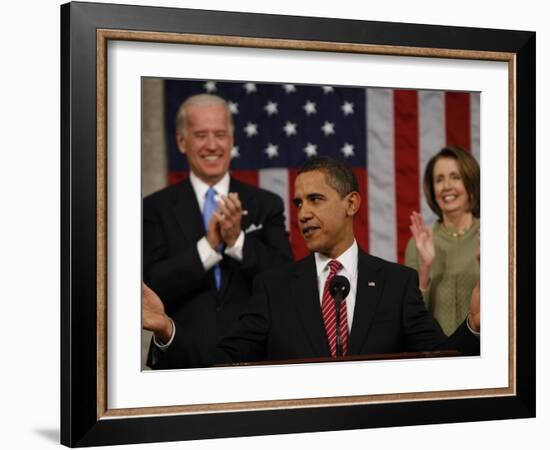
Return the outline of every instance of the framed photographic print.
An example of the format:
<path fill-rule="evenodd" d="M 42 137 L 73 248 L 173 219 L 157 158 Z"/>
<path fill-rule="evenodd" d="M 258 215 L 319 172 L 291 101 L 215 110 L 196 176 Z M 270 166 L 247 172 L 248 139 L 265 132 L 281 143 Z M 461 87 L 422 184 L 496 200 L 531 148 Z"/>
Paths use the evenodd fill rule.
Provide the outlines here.
<path fill-rule="evenodd" d="M 62 443 L 68 447 L 304 432 L 526 417 L 535 415 L 535 363 L 534 246 L 535 84 L 535 33 L 529 32 L 85 3 L 71 3 L 61 6 L 62 44 L 62 336 Z M 236 136 L 231 151 L 232 176 L 275 193 L 283 200 L 287 231 L 296 259 L 308 253 L 297 230 L 292 190 L 297 167 L 311 156 L 322 153 L 346 159 L 357 173 L 364 204 L 354 226 L 357 241 L 368 253 L 403 264 L 411 209 L 430 214 L 422 199 L 422 173 L 429 158 L 443 146 L 458 145 L 471 153 L 481 168 L 480 266 L 482 327 L 480 355 L 426 354 L 344 359 L 334 362 L 292 361 L 177 370 L 148 370 L 145 358 L 149 341 L 142 345 L 143 197 L 187 177 L 189 169 L 178 149 L 175 121 L 179 105 L 187 96 L 204 93 L 217 94 L 229 100 Z"/>

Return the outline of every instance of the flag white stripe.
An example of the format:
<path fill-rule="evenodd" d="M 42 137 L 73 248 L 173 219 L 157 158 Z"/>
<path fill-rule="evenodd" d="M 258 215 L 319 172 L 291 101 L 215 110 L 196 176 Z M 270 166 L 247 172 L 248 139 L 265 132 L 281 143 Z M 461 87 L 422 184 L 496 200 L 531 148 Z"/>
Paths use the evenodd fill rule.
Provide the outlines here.
<path fill-rule="evenodd" d="M 419 137 L 419 153 L 420 157 L 419 164 L 419 194 L 421 209 L 421 213 L 426 224 L 430 226 L 436 221 L 437 217 L 430 209 L 424 197 L 422 186 L 425 167 L 432 156 L 445 146 L 446 142 L 445 129 L 445 96 L 443 92 L 439 91 L 419 91 L 419 126 L 420 130 Z"/>
<path fill-rule="evenodd" d="M 471 122 L 470 126 L 471 132 L 471 150 L 472 154 L 480 164 L 480 97 L 480 93 L 470 93 L 470 110 Z"/>
<path fill-rule="evenodd" d="M 289 182 L 288 170 L 283 168 L 281 169 L 273 168 L 275 169 L 263 169 L 259 170 L 258 181 L 260 187 L 275 193 L 281 197 L 284 203 L 285 221 L 285 227 L 288 233 L 290 228 Z"/>
<path fill-rule="evenodd" d="M 389 89 L 366 89 L 367 99 L 367 136 L 369 216 L 369 226 L 370 234 L 369 239 L 370 253 L 391 261 L 397 261 L 397 253 L 395 189 L 394 123 L 393 112 L 393 91 Z"/>

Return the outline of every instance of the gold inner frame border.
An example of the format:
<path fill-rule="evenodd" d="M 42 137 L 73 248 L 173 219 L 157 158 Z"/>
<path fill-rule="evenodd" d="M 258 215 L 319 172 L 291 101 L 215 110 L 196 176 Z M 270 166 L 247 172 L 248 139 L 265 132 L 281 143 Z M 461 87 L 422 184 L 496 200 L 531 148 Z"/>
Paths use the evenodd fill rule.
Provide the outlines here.
<path fill-rule="evenodd" d="M 515 53 L 365 44 L 335 42 L 258 38 L 234 36 L 209 35 L 105 29 L 97 29 L 96 34 L 97 40 L 96 57 L 97 105 L 97 157 L 96 161 L 97 179 L 97 275 L 97 419 L 101 420 L 128 417 L 185 414 L 200 414 L 230 412 L 323 407 L 418 401 L 507 396 L 516 395 L 516 233 L 516 165 L 515 161 L 516 147 L 516 57 Z M 509 166 L 509 191 L 508 195 L 509 211 L 509 298 L 508 387 L 499 388 L 440 391 L 391 394 L 239 402 L 116 409 L 108 409 L 107 396 L 107 222 L 107 43 L 111 40 L 257 48 L 286 50 L 319 51 L 379 55 L 480 60 L 508 62 L 509 79 Z"/>

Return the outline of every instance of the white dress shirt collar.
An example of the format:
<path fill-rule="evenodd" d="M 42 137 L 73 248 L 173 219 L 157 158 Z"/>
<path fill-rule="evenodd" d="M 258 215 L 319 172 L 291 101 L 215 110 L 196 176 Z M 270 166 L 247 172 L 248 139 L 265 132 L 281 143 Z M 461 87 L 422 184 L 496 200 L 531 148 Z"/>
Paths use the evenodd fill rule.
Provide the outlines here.
<path fill-rule="evenodd" d="M 355 239 L 353 243 L 343 254 L 336 258 L 343 266 L 338 274 L 348 278 L 350 285 L 350 291 L 346 298 L 347 312 L 348 332 L 351 332 L 353 321 L 356 299 L 358 272 L 358 246 Z M 332 259 L 318 253 L 314 253 L 315 258 L 320 308 L 322 305 L 324 286 L 329 274 L 329 269 L 328 264 Z"/>
<path fill-rule="evenodd" d="M 192 172 L 190 172 L 190 181 L 194 191 L 201 211 L 203 210 L 206 194 L 210 186 L 202 180 Z M 227 172 L 219 182 L 212 186 L 215 190 L 218 195 L 227 196 L 229 192 L 229 188 L 230 180 L 229 172 Z"/>
<path fill-rule="evenodd" d="M 343 253 L 338 257 L 334 259 L 338 260 L 342 265 L 344 271 L 350 274 L 357 274 L 358 254 L 358 246 L 354 238 L 352 245 Z M 318 278 L 319 278 L 322 272 L 329 269 L 327 267 L 332 258 L 328 258 L 328 257 L 319 253 L 314 253 L 316 265 L 316 270 Z"/>

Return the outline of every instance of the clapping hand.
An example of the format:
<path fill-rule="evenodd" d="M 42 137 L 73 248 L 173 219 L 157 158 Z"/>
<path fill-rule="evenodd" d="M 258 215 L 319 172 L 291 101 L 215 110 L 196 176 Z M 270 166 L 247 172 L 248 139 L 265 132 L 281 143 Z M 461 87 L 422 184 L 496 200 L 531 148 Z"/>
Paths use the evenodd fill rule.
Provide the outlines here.
<path fill-rule="evenodd" d="M 222 239 L 228 247 L 232 247 L 238 239 L 241 231 L 242 207 L 239 197 L 237 193 L 229 193 L 228 196 L 224 196 L 218 201 L 219 209 L 219 224 L 220 234 Z"/>
<path fill-rule="evenodd" d="M 223 241 L 220 228 L 221 215 L 217 212 L 213 212 L 208 224 L 206 238 L 212 249 L 217 249 L 218 247 Z"/>
<path fill-rule="evenodd" d="M 142 296 L 143 328 L 153 332 L 164 342 L 168 342 L 172 334 L 172 322 L 166 314 L 163 303 L 156 293 L 144 283 L 142 283 Z"/>
<path fill-rule="evenodd" d="M 470 326 L 476 331 L 480 331 L 480 283 L 479 280 L 472 292 L 470 301 L 470 305 L 469 318 Z M 479 263 L 480 260 L 480 247 L 479 236 L 478 234 L 477 259 Z"/>
<path fill-rule="evenodd" d="M 237 193 L 229 193 L 228 196 L 220 196 L 217 202 L 219 209 L 212 214 L 209 224 L 208 224 L 206 237 L 210 245 L 213 249 L 217 249 L 219 245 L 223 242 L 229 247 L 233 247 L 241 232 L 241 222 L 243 213 L 241 203 Z"/>
<path fill-rule="evenodd" d="M 410 229 L 414 239 L 417 251 L 420 257 L 420 265 L 428 269 L 431 267 L 435 258 L 435 249 L 433 239 L 432 230 L 426 226 L 421 215 L 417 212 L 413 212 L 410 217 L 411 222 Z"/>
<path fill-rule="evenodd" d="M 470 302 L 469 318 L 468 318 L 470 325 L 475 331 L 480 332 L 480 284 L 479 280 L 472 292 Z"/>

